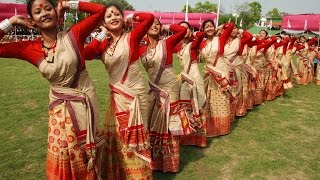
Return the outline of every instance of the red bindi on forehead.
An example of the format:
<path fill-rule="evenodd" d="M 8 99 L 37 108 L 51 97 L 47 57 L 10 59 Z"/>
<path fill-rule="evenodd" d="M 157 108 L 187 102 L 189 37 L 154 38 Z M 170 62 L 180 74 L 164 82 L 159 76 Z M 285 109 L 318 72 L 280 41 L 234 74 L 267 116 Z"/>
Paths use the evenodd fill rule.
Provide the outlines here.
<path fill-rule="evenodd" d="M 39 6 L 41 8 L 43 8 L 43 4 L 40 3 Z"/>

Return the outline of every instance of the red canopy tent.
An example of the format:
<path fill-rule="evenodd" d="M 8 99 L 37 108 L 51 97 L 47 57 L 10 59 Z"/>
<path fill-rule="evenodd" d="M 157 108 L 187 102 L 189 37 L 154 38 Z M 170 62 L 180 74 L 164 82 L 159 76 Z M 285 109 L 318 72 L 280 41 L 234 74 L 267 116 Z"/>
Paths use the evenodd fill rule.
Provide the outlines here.
<path fill-rule="evenodd" d="M 179 12 L 147 12 L 154 14 L 155 17 L 160 20 L 162 24 L 177 24 L 180 22 L 185 20 L 185 13 Z M 216 13 L 188 13 L 188 21 L 192 27 L 196 28 L 200 28 L 201 25 L 204 20 L 209 19 L 216 21 L 217 15 Z M 143 12 L 141 11 L 125 11 L 125 15 L 132 13 L 139 12 Z"/>
<path fill-rule="evenodd" d="M 294 14 L 290 14 L 288 15 L 284 15 L 282 18 L 282 24 L 281 26 L 283 30 L 289 33 L 301 33 L 306 31 L 310 31 L 316 34 L 320 35 L 320 14 L 300 14 L 292 15 Z"/>
<path fill-rule="evenodd" d="M 8 18 L 16 14 L 23 15 L 27 17 L 28 17 L 27 9 L 25 4 L 9 3 L 0 3 L 0 21 L 5 20 L 3 19 Z M 160 19 L 161 23 L 164 24 L 177 24 L 180 22 L 185 20 L 185 13 L 179 12 L 148 12 L 154 14 L 156 18 Z M 196 28 L 200 28 L 201 25 L 204 20 L 209 19 L 216 20 L 217 14 L 215 13 L 188 13 L 188 21 L 192 27 Z M 132 13 L 141 12 L 143 11 L 124 11 L 125 15 Z"/>
<path fill-rule="evenodd" d="M 0 21 L 1 21 L 5 19 L 15 15 L 16 14 L 20 15 L 24 15 L 24 16 L 28 17 L 27 9 L 25 4 L 9 3 L 0 3 Z"/>

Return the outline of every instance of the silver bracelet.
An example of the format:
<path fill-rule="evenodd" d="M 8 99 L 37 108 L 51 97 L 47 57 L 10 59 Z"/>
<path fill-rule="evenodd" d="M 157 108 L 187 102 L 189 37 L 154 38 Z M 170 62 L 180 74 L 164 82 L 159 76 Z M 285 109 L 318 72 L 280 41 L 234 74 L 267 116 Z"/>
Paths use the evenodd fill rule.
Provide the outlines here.
<path fill-rule="evenodd" d="M 13 27 L 11 23 L 10 23 L 8 19 L 3 20 L 0 24 L 0 29 L 4 31 L 6 33 L 8 33 Z"/>
<path fill-rule="evenodd" d="M 79 5 L 79 1 L 68 1 L 69 5 L 71 10 L 78 10 Z"/>
<path fill-rule="evenodd" d="M 106 35 L 107 34 L 103 31 L 101 31 L 95 38 L 101 42 L 105 39 Z"/>

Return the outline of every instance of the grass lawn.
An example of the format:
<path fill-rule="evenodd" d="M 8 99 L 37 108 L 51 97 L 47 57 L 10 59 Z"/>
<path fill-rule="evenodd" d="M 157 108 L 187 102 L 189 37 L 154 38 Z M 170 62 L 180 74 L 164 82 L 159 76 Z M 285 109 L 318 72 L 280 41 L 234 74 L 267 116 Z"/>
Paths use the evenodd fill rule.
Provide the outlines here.
<path fill-rule="evenodd" d="M 320 179 L 320 114 L 319 110 L 320 104 L 320 86 L 311 85 L 305 86 L 297 86 L 275 101 L 266 103 L 257 107 L 246 116 L 237 120 L 233 125 L 232 134 L 218 138 L 209 139 L 208 148 L 182 147 L 180 172 L 175 174 L 154 172 L 155 179 L 236 179 Z M 46 152 L 48 99 L 49 83 L 41 75 L 35 67 L 23 61 L 12 59 L 0 59 L 0 140 L 1 144 L 0 159 L 0 179 L 44 179 Z M 100 119 L 100 125 L 102 125 L 109 92 L 108 81 L 103 65 L 99 60 L 87 63 L 89 73 L 96 85 L 99 99 Z M 175 67 L 178 72 L 180 67 Z"/>

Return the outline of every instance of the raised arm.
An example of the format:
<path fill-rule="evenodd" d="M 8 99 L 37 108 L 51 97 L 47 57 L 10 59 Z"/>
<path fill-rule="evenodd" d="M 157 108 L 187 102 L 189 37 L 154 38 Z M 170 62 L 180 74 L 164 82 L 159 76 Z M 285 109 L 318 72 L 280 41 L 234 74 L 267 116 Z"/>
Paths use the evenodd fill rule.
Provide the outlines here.
<path fill-rule="evenodd" d="M 262 44 L 264 44 L 260 41 L 256 41 L 258 40 L 254 37 L 251 42 L 248 43 L 248 47 L 250 48 L 254 46 L 256 46 Z"/>
<path fill-rule="evenodd" d="M 192 42 L 191 47 L 191 61 L 198 61 L 198 50 L 203 39 L 205 35 L 205 33 L 203 32 L 196 32 L 194 41 Z"/>
<path fill-rule="evenodd" d="M 99 4 L 92 3 L 86 2 L 73 1 L 69 1 L 68 0 L 67 5 L 73 9 L 77 9 L 80 11 L 85 12 L 90 14 L 91 15 L 80 22 L 72 26 L 71 30 L 76 40 L 79 47 L 83 47 L 86 39 L 90 34 L 97 26 L 100 23 L 104 16 L 105 10 L 104 6 Z"/>
<path fill-rule="evenodd" d="M 294 44 L 297 39 L 298 38 L 294 36 L 293 38 L 292 36 L 290 43 L 288 47 L 288 50 L 293 49 Z"/>
<path fill-rule="evenodd" d="M 271 37 L 272 40 L 265 43 L 264 42 L 265 46 L 262 48 L 264 48 L 264 52 L 265 54 L 267 50 L 269 50 L 267 49 L 271 47 L 271 45 L 273 45 L 277 40 L 278 39 L 274 36 Z"/>
<path fill-rule="evenodd" d="M 36 66 L 38 61 L 43 57 L 42 47 L 42 43 L 39 41 L 22 41 L 20 42 L 12 42 L 10 43 L 0 44 L 0 57 L 9 58 L 16 58 L 20 59 L 25 60 Z M 6 19 L 0 23 L 0 39 L 14 27 L 12 26 L 16 24 L 19 25 L 23 25 L 30 28 L 30 23 L 28 26 L 26 22 L 27 18 L 17 15 L 19 16 L 14 16 L 9 19 Z"/>
<path fill-rule="evenodd" d="M 219 45 L 220 55 L 223 55 L 224 51 L 224 48 L 227 41 L 231 34 L 233 29 L 234 29 L 234 23 L 230 22 L 231 23 L 227 23 L 223 25 L 223 29 L 224 29 L 223 33 L 220 35 L 219 40 Z"/>
<path fill-rule="evenodd" d="M 19 59 L 24 60 L 36 66 L 37 66 L 37 62 L 43 57 L 43 53 L 41 50 L 41 42 L 37 43 L 38 42 L 26 41 L 19 41 L 21 42 L 16 42 L 0 44 L 0 57 L 9 58 L 15 58 Z"/>
<path fill-rule="evenodd" d="M 241 57 L 244 48 L 246 44 L 249 44 L 247 43 L 251 42 L 252 38 L 253 38 L 252 34 L 246 31 L 245 30 L 242 34 L 240 47 L 238 51 L 238 55 L 240 55 Z"/>
<path fill-rule="evenodd" d="M 86 46 L 85 45 L 84 52 L 84 56 L 86 60 L 92 60 L 97 58 L 97 57 L 101 56 L 105 48 L 102 47 L 104 47 L 103 44 L 107 44 L 107 39 L 105 39 L 101 42 L 99 39 L 95 38 L 95 39 Z"/>
<path fill-rule="evenodd" d="M 139 50 L 140 43 L 143 38 L 146 34 L 152 25 L 154 21 L 154 15 L 153 15 L 149 13 L 135 13 L 132 18 L 135 22 L 136 21 L 140 23 L 131 31 L 130 36 L 130 52 L 131 50 L 130 62 L 137 61 L 135 60 L 139 59 Z"/>
<path fill-rule="evenodd" d="M 297 51 L 301 51 L 300 50 L 305 48 L 305 46 L 301 44 L 298 44 L 293 47 L 295 47 L 295 51 L 293 53 Z"/>
<path fill-rule="evenodd" d="M 290 38 L 288 37 L 286 37 L 284 41 L 285 41 L 283 47 L 283 53 L 286 54 L 288 47 L 288 46 L 290 42 Z"/>
<path fill-rule="evenodd" d="M 167 60 L 166 64 L 172 64 L 173 60 L 172 54 L 175 46 L 184 38 L 186 33 L 187 33 L 187 29 L 185 27 L 178 25 L 170 25 L 170 32 L 171 30 L 174 34 L 167 39 L 165 40 L 167 51 Z"/>
<path fill-rule="evenodd" d="M 166 38 L 166 44 L 168 49 L 172 49 L 173 50 L 176 45 L 182 40 L 187 32 L 187 29 L 185 27 L 178 25 L 170 25 L 170 31 L 171 31 L 175 34 L 171 35 L 167 40 Z"/>
<path fill-rule="evenodd" d="M 315 37 L 313 38 L 308 42 L 307 41 L 308 46 L 310 46 L 318 41 L 318 38 Z"/>

